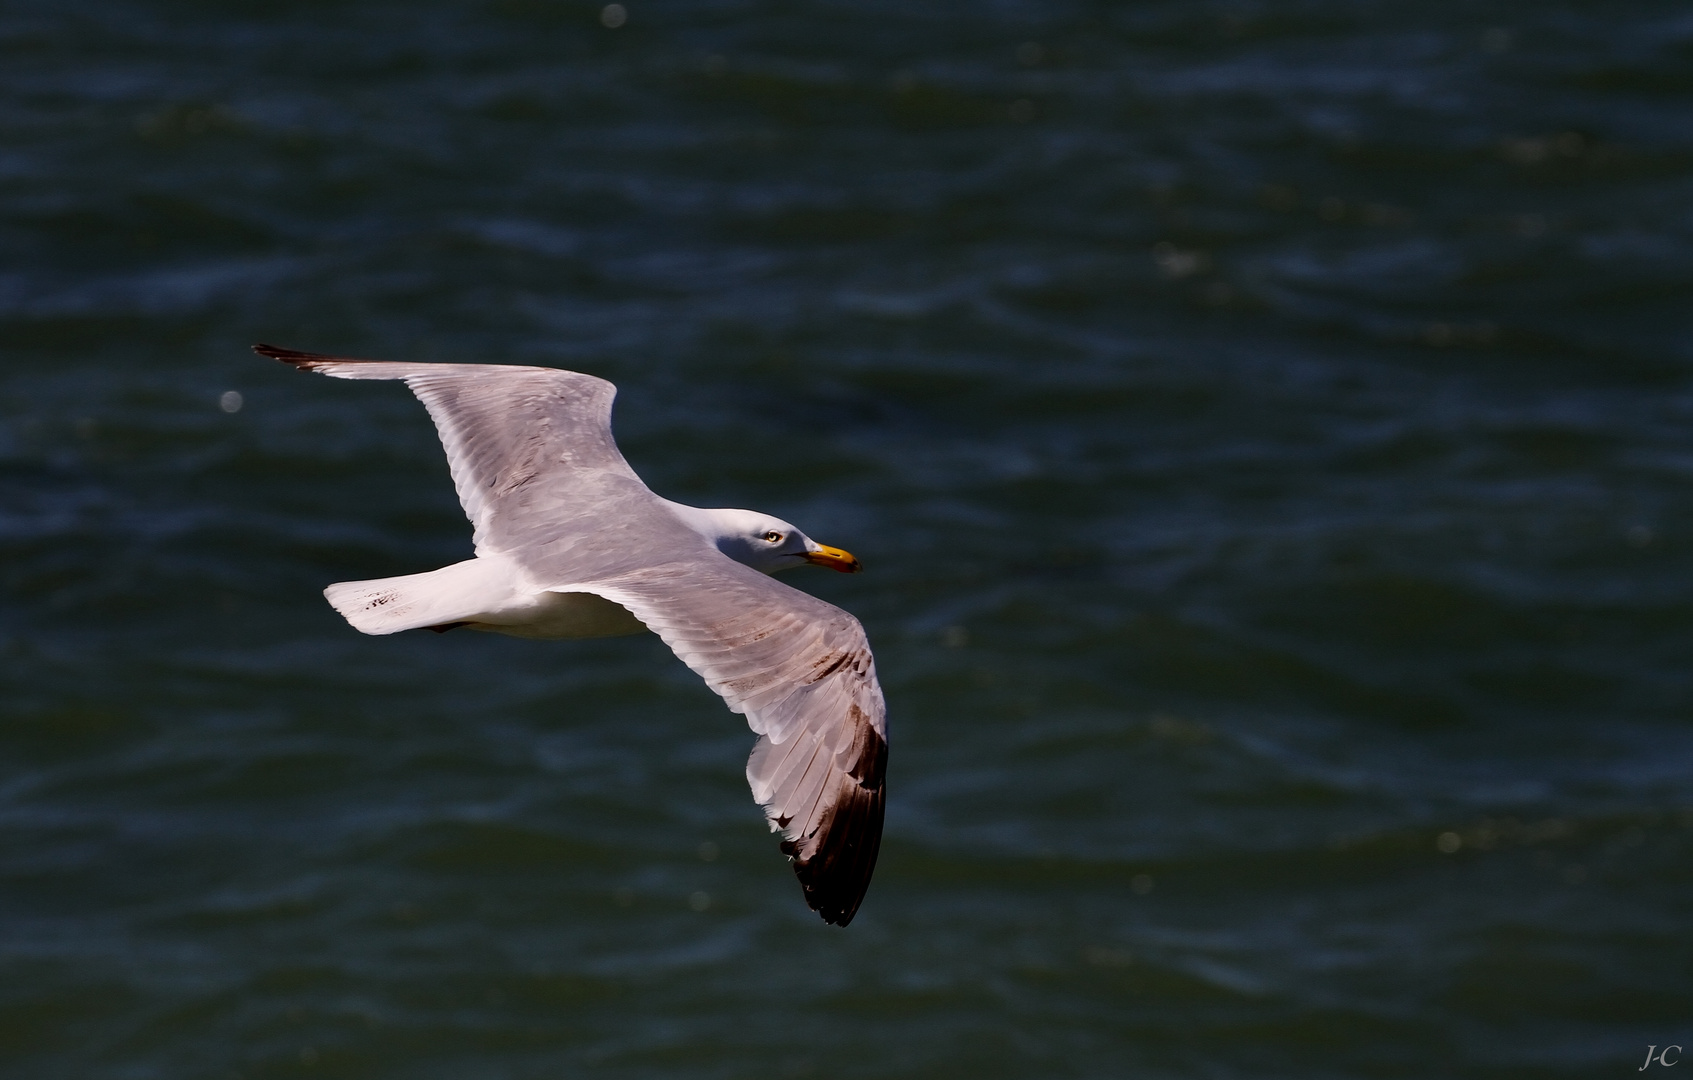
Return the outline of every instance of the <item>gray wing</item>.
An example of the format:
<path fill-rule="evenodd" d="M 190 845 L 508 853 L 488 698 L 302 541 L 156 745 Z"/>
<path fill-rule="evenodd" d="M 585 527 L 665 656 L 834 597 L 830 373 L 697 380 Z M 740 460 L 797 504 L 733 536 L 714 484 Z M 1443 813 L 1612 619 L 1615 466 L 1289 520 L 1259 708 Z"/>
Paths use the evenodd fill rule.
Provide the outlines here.
<path fill-rule="evenodd" d="M 793 863 L 808 904 L 829 922 L 845 926 L 855 915 L 874 870 L 884 821 L 886 742 L 885 704 L 863 628 L 850 614 L 728 559 L 677 519 L 629 468 L 610 435 L 612 383 L 559 369 L 487 365 L 394 363 L 341 358 L 260 345 L 255 352 L 338 378 L 403 380 L 422 400 L 440 432 L 461 502 L 473 523 L 478 554 L 501 552 L 516 560 L 535 581 L 555 592 L 593 592 L 622 605 L 661 637 L 760 737 L 748 762 L 746 778 Z"/>
<path fill-rule="evenodd" d="M 885 810 L 886 708 L 867 640 L 858 621 L 842 610 L 723 557 L 682 560 L 582 587 L 625 606 L 661 638 L 761 736 L 747 764 L 747 779 L 772 828 L 783 835 L 782 851 L 791 858 L 809 905 L 828 922 L 844 926 L 852 919 L 867 889 L 878 854 Z"/>
<path fill-rule="evenodd" d="M 594 563 L 604 572 L 627 564 L 627 558 L 600 524 L 613 521 L 652 526 L 663 509 L 618 451 L 610 429 L 615 385 L 596 377 L 558 369 L 500 365 L 385 362 L 338 357 L 259 345 L 254 351 L 300 368 L 343 379 L 403 380 L 426 407 L 438 430 L 461 504 L 472 523 L 477 555 L 541 548 L 572 549 L 577 557 L 573 578 Z M 673 538 L 686 544 L 688 538 L 677 532 Z"/>

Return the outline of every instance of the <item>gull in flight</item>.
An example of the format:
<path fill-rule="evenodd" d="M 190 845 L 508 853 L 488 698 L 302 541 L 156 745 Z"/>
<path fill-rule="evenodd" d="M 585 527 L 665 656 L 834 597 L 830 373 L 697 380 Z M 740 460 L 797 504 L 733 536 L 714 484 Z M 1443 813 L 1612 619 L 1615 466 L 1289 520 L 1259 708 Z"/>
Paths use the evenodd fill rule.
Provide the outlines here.
<path fill-rule="evenodd" d="M 760 736 L 745 768 L 752 792 L 795 869 L 808 905 L 828 923 L 844 926 L 854 917 L 873 873 L 883 827 L 887 752 L 885 706 L 866 636 L 855 617 L 768 576 L 808 563 L 856 573 L 861 564 L 846 551 L 818 544 L 788 522 L 746 509 L 694 509 L 650 492 L 618 451 L 611 432 L 612 383 L 586 374 L 542 367 L 371 361 L 256 345 L 256 353 L 339 379 L 402 380 L 422 402 L 438 429 L 458 497 L 473 526 L 475 558 L 426 573 L 329 585 L 324 595 L 352 626 L 366 634 L 463 627 L 529 638 L 587 638 L 653 631 Z"/>

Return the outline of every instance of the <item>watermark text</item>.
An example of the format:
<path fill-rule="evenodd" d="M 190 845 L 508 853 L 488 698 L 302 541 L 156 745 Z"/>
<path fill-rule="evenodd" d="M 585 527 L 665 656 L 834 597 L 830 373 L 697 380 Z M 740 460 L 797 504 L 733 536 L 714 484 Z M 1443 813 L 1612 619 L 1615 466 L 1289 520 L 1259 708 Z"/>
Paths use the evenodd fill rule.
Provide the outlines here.
<path fill-rule="evenodd" d="M 1675 1065 L 1680 1059 L 1682 1047 L 1674 1044 L 1665 1046 L 1660 1050 L 1655 1044 L 1648 1047 L 1645 1063 L 1636 1071 L 1643 1071 L 1655 1062 L 1666 1067 Z M 1669 1055 L 1674 1052 L 1673 1060 Z"/>

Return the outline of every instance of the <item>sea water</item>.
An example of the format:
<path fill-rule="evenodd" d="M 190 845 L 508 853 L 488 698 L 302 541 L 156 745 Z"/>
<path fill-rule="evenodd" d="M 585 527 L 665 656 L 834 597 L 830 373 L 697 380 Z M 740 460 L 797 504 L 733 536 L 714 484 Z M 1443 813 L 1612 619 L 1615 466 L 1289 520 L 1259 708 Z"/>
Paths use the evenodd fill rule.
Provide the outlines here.
<path fill-rule="evenodd" d="M 1693 1044 L 1693 495 L 1693 19 L 1677 4 L 629 2 L 251 3 L 17 0 L 0 11 L 0 1073 L 30 1080 L 886 1077 L 1524 1077 L 1633 1075 L 1649 1045 Z M 311 379 L 247 352 L 253 341 L 364 357 L 567 366 L 617 382 L 617 437 L 637 471 L 669 499 L 774 512 L 865 561 L 862 576 L 800 571 L 784 579 L 857 614 L 873 642 L 890 709 L 889 811 L 879 870 L 856 922 L 835 930 L 809 912 L 742 778 L 752 735 L 656 638 L 539 643 L 464 633 L 360 637 L 321 600 L 326 583 L 423 571 L 469 556 L 470 539 L 427 415 L 400 385 Z"/>

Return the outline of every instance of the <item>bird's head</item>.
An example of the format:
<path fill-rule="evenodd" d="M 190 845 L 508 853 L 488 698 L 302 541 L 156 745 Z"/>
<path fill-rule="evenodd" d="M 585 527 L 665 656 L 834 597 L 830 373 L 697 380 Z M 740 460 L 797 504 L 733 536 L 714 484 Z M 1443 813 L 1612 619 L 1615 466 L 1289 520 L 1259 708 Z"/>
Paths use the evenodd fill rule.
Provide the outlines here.
<path fill-rule="evenodd" d="M 839 572 L 852 573 L 862 571 L 862 566 L 858 559 L 846 551 L 815 542 L 790 523 L 752 510 L 710 510 L 713 520 L 713 539 L 721 552 L 736 561 L 767 574 L 773 574 L 808 563 L 829 567 Z"/>

